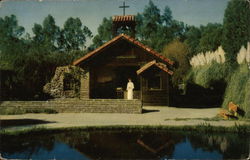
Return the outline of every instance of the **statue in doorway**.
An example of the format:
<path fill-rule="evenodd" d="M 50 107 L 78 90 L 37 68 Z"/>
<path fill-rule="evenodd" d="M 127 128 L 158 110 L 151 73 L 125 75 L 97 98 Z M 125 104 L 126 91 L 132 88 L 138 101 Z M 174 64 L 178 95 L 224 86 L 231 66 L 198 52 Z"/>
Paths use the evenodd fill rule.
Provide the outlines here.
<path fill-rule="evenodd" d="M 130 77 L 128 80 L 129 82 L 127 84 L 127 98 L 128 100 L 132 100 L 133 98 L 133 93 L 134 85 Z"/>

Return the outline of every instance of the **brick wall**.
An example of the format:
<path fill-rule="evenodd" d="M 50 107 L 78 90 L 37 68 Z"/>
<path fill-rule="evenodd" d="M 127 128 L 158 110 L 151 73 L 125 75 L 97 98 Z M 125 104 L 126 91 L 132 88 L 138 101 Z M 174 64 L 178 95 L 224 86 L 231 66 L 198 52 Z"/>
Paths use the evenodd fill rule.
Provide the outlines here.
<path fill-rule="evenodd" d="M 0 106 L 0 110 L 13 107 L 17 109 L 52 109 L 58 112 L 67 112 L 78 113 L 80 112 L 97 113 L 142 113 L 142 104 L 140 100 L 135 100 L 137 99 L 132 100 L 114 99 L 87 99 L 83 100 L 75 99 L 65 99 L 61 100 L 41 101 L 5 101 L 1 102 Z"/>

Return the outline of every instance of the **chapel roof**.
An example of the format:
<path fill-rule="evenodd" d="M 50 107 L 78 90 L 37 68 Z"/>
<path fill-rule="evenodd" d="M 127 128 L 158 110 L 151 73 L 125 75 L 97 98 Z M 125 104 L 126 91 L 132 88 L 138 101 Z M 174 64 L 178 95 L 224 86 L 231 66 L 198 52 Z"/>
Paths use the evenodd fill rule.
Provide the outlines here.
<path fill-rule="evenodd" d="M 174 62 L 157 52 L 151 48 L 145 45 L 140 42 L 129 36 L 124 34 L 120 34 L 104 44 L 103 45 L 82 57 L 78 59 L 73 62 L 73 65 L 78 65 L 83 62 L 101 53 L 102 51 L 118 41 L 122 39 L 126 40 L 131 43 L 146 51 L 148 53 L 154 56 L 171 65 L 173 65 Z"/>
<path fill-rule="evenodd" d="M 151 61 L 147 63 L 138 70 L 137 71 L 137 75 L 141 74 L 142 73 L 152 67 L 155 66 L 171 75 L 173 75 L 173 71 L 169 70 L 165 64 L 158 62 L 155 61 L 157 60 L 152 60 L 154 61 Z"/>
<path fill-rule="evenodd" d="M 123 15 L 116 15 L 118 16 L 113 16 L 112 18 L 113 22 L 127 21 L 135 21 L 135 16 L 133 15 L 127 15 L 121 16 Z"/>

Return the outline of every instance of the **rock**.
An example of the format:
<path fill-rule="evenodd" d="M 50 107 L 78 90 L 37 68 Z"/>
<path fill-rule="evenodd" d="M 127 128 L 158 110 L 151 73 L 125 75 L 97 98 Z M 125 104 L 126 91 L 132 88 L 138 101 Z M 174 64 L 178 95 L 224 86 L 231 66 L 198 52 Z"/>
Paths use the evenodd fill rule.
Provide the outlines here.
<path fill-rule="evenodd" d="M 63 66 L 61 67 L 57 67 L 55 73 L 55 74 L 49 83 L 48 83 L 43 87 L 43 91 L 48 94 L 55 98 L 74 98 L 79 96 L 80 84 L 80 80 L 81 76 L 84 76 L 84 71 L 80 68 L 76 66 Z"/>

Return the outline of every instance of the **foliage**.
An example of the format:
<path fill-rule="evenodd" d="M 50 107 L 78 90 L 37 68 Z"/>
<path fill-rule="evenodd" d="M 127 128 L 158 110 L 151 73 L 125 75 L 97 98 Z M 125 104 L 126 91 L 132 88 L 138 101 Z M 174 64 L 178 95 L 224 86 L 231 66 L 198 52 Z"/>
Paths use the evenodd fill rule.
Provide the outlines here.
<path fill-rule="evenodd" d="M 215 82 L 218 81 L 223 81 L 228 84 L 227 85 L 226 90 L 224 94 L 224 98 L 222 106 L 227 109 L 229 102 L 232 102 L 231 101 L 236 104 L 246 112 L 246 115 L 249 119 L 250 111 L 250 107 L 249 109 L 250 104 L 249 100 L 250 92 L 249 83 L 250 85 L 250 72 L 246 63 L 244 64 L 238 65 L 240 66 L 236 69 L 235 69 L 233 73 L 230 73 L 230 68 L 231 66 L 226 63 L 224 64 L 219 64 L 214 62 L 213 64 L 196 67 L 192 67 L 191 71 L 187 77 L 188 80 L 200 85 L 206 88 L 211 87 L 212 87 Z"/>
<path fill-rule="evenodd" d="M 96 131 L 94 132 L 101 131 L 99 132 L 108 131 L 113 131 L 124 132 L 122 131 L 132 132 L 137 131 L 144 132 L 155 131 L 153 132 L 168 131 L 183 131 L 186 133 L 202 133 L 206 134 L 217 133 L 237 133 L 242 135 L 243 134 L 248 134 L 250 130 L 250 125 L 246 124 L 242 125 L 235 123 L 235 125 L 233 126 L 228 127 L 224 126 L 215 126 L 211 125 L 208 123 L 202 123 L 198 125 L 171 126 L 155 125 L 154 126 L 144 125 L 123 125 L 101 126 L 92 126 L 70 127 L 53 128 L 37 127 L 33 127 L 24 129 L 14 130 L 2 129 L 0 132 L 0 136 L 15 136 L 27 134 L 41 134 L 58 133 L 62 133 L 76 131 Z"/>
<path fill-rule="evenodd" d="M 187 80 L 190 81 L 194 82 L 197 84 L 206 88 L 210 87 L 213 82 L 224 80 L 222 81 L 227 81 L 229 77 L 229 70 L 227 64 L 219 64 L 215 62 L 211 63 L 213 64 L 210 64 L 198 67 L 193 67 L 187 76 Z"/>
<path fill-rule="evenodd" d="M 237 60 L 238 64 L 241 64 L 247 62 L 245 63 L 250 63 L 250 43 L 249 41 L 246 49 L 243 45 L 241 48 L 238 54 L 237 55 Z"/>
<path fill-rule="evenodd" d="M 83 24 L 79 18 L 68 18 L 64 24 L 63 28 L 58 27 L 54 18 L 50 14 L 45 18 L 42 24 L 35 24 L 32 30 L 34 35 L 25 34 L 25 27 L 19 26 L 15 15 L 0 17 L 0 63 L 1 77 L 1 91 L 5 90 L 9 98 L 15 98 L 19 99 L 32 98 L 36 95 L 42 94 L 42 86 L 49 81 L 56 67 L 70 63 L 75 59 L 86 54 L 85 45 L 87 39 L 92 37 L 91 31 Z M 218 46 L 222 45 L 226 53 L 226 58 L 229 64 L 236 63 L 237 53 L 242 45 L 246 46 L 250 39 L 250 23 L 249 19 L 250 15 L 250 11 L 248 2 L 244 0 L 230 0 L 225 12 L 223 25 L 219 24 L 209 24 L 205 26 L 196 27 L 192 26 L 187 26 L 183 23 L 173 19 L 171 10 L 167 5 L 161 13 L 159 8 L 150 0 L 142 12 L 136 15 L 137 24 L 136 29 L 136 38 L 145 44 L 160 52 L 164 49 L 164 54 L 178 63 L 175 69 L 174 82 L 178 83 L 183 77 L 189 67 L 185 57 L 190 58 L 199 53 L 215 51 Z M 228 95 L 233 95 L 235 90 L 242 85 L 236 84 L 236 77 L 240 81 L 247 82 L 245 74 L 232 77 L 238 72 L 244 72 L 238 69 L 247 64 L 242 63 L 239 68 L 235 65 L 221 64 L 210 63 L 196 68 L 192 68 L 187 78 L 205 87 L 211 87 L 212 82 L 219 80 L 225 80 L 228 84 L 237 85 L 236 88 L 227 89 Z M 92 50 L 109 41 L 112 37 L 112 17 L 104 18 L 102 23 L 98 28 L 98 33 L 93 39 L 93 44 L 87 49 Z M 243 50 L 238 58 L 238 62 L 244 61 L 243 54 Z M 248 101 L 240 99 L 239 104 L 248 105 Z M 175 39 L 179 39 L 178 43 Z M 249 95 L 246 90 L 246 95 Z"/>
<path fill-rule="evenodd" d="M 204 64 L 200 66 L 193 67 L 187 78 L 188 79 L 204 87 L 212 87 L 213 82 L 220 80 L 225 81 L 227 85 L 222 106 L 227 109 L 228 103 L 232 101 L 237 104 L 246 112 L 246 117 L 250 117 L 249 99 L 250 95 L 249 90 L 249 82 L 250 84 L 249 75 L 249 70 L 247 64 L 243 62 L 248 61 L 248 49 L 245 49 L 247 44 L 250 40 L 250 23 L 249 19 L 250 15 L 250 11 L 248 2 L 244 0 L 230 0 L 227 7 L 225 11 L 224 18 L 223 26 L 219 25 L 207 26 L 207 28 L 201 28 L 201 37 L 199 41 L 199 45 L 200 51 L 213 50 L 213 46 L 214 47 L 218 45 L 221 40 L 222 46 L 226 53 L 225 56 L 227 63 L 223 64 L 219 64 L 214 62 L 211 64 Z M 189 44 L 193 44 L 189 42 L 197 42 L 198 39 L 194 40 L 187 38 L 186 42 Z M 220 40 L 219 36 L 222 32 L 223 37 Z M 237 66 L 237 60 L 241 64 Z M 199 48 L 195 53 L 199 53 Z M 214 37 L 216 39 L 209 40 Z M 207 48 L 205 44 L 209 44 Z M 190 48 L 195 47 L 195 45 Z M 197 57 L 199 61 L 199 57 L 197 56 Z M 240 46 L 244 45 L 244 47 Z"/>
<path fill-rule="evenodd" d="M 188 48 L 184 43 L 180 42 L 181 41 L 177 39 L 166 45 L 163 50 L 163 55 L 164 55 L 169 58 L 175 62 L 174 71 L 174 73 L 172 77 L 172 83 L 175 85 L 177 85 L 184 80 L 186 74 L 190 67 L 189 62 L 187 58 L 188 50 Z"/>
<path fill-rule="evenodd" d="M 63 29 L 61 29 L 57 26 L 53 17 L 49 15 L 45 18 L 42 24 L 34 24 L 32 30 L 34 34 L 32 37 L 28 34 L 24 35 L 24 28 L 18 24 L 16 16 L 12 15 L 4 18 L 0 18 L 0 64 L 1 77 L 6 77 L 1 79 L 1 99 L 41 99 L 46 98 L 42 91 L 43 85 L 50 80 L 57 66 L 66 65 L 70 63 L 75 59 L 84 55 L 86 51 L 79 50 L 84 46 L 86 39 L 91 37 L 91 33 L 89 29 L 81 23 L 80 18 L 70 18 L 66 21 Z"/>
<path fill-rule="evenodd" d="M 223 105 L 224 108 L 227 108 L 229 103 L 231 101 L 236 104 L 245 111 L 245 112 L 250 112 L 250 104 L 249 100 L 250 90 L 250 72 L 248 68 L 247 64 L 241 64 L 232 74 L 228 82 L 228 86 L 225 93 Z M 248 117 L 250 117 L 250 114 L 248 113 Z"/>
<path fill-rule="evenodd" d="M 61 29 L 57 26 L 56 26 L 54 18 L 50 15 L 48 15 L 44 20 L 42 25 L 38 24 L 34 24 L 34 26 L 32 29 L 34 34 L 33 41 L 36 45 L 45 47 L 49 51 L 66 51 L 68 52 L 72 50 L 79 50 L 84 47 L 85 47 L 86 39 L 92 37 L 92 34 L 90 30 L 85 26 L 84 26 L 79 18 L 71 18 L 73 17 L 68 18 L 64 24 L 64 28 L 62 29 Z"/>
<path fill-rule="evenodd" d="M 188 45 L 189 52 L 188 54 L 188 58 L 190 58 L 194 56 L 195 54 L 199 53 L 199 45 L 201 37 L 201 33 L 202 35 L 200 28 L 193 26 L 191 26 L 185 34 L 186 38 L 184 42 Z"/>
<path fill-rule="evenodd" d="M 183 39 L 185 30 L 186 30 L 186 25 L 182 22 L 177 21 L 172 18 L 172 13 L 169 7 L 166 5 L 162 15 L 160 9 L 150 0 L 148 4 L 145 7 L 143 12 L 136 15 L 136 33 L 135 37 L 144 44 L 160 52 L 163 50 L 164 45 L 172 41 L 173 39 L 178 38 Z M 100 46 L 112 38 L 112 17 L 108 18 L 104 18 L 102 24 L 98 28 L 98 33 L 93 39 L 93 43 L 89 49 L 92 50 Z M 129 31 L 126 30 L 122 32 L 130 35 Z"/>
<path fill-rule="evenodd" d="M 209 51 L 211 52 L 216 50 L 221 44 L 222 37 L 221 37 L 223 30 L 223 26 L 220 24 L 214 23 L 209 23 L 205 26 L 201 26 L 198 28 L 199 27 L 190 26 L 185 34 L 185 43 L 188 45 L 189 49 L 188 57 L 190 58 L 197 54 L 201 52 L 205 52 Z"/>
<path fill-rule="evenodd" d="M 56 26 L 54 18 L 50 15 L 49 15 L 44 19 L 43 24 L 43 25 L 38 24 L 34 24 L 34 26 L 32 29 L 34 36 L 33 40 L 35 44 L 35 45 L 39 46 L 43 46 L 44 47 L 50 51 L 55 51 L 56 49 L 56 44 L 58 35 L 59 37 L 60 30 L 58 26 Z"/>
<path fill-rule="evenodd" d="M 89 48 L 90 50 L 94 50 L 96 48 L 100 46 L 106 42 L 112 39 L 112 18 L 107 18 L 105 17 L 100 25 L 99 25 L 98 29 L 98 33 L 95 37 L 94 35 L 93 42 L 93 43 Z"/>
<path fill-rule="evenodd" d="M 161 52 L 165 44 L 169 43 L 170 42 L 175 38 L 181 38 L 184 34 L 186 27 L 183 22 L 180 22 L 172 18 L 172 13 L 169 7 L 165 5 L 165 8 L 162 15 L 161 15 L 160 11 L 154 3 L 150 0 L 148 5 L 146 5 L 144 10 L 142 14 L 138 13 L 137 16 L 136 36 L 141 42 L 151 47 L 160 52 Z"/>
<path fill-rule="evenodd" d="M 16 76 L 19 90 L 16 91 L 18 96 L 26 99 L 27 98 L 34 98 L 37 96 L 41 96 L 43 95 L 42 90 L 43 84 L 44 86 L 47 81 L 49 81 L 54 72 L 56 66 L 60 65 L 64 65 L 70 63 L 67 58 L 67 54 L 57 53 L 50 53 L 42 52 L 42 51 L 38 49 L 35 49 L 31 50 L 25 55 L 16 59 L 14 62 L 15 67 L 16 66 L 20 66 L 15 68 Z"/>
<path fill-rule="evenodd" d="M 191 63 L 192 67 L 194 67 L 210 64 L 214 62 L 220 63 L 224 63 L 225 61 L 225 53 L 221 46 L 216 50 L 217 51 L 211 52 L 209 51 L 204 53 L 203 55 L 203 53 L 199 53 L 195 56 L 193 56 L 190 60 L 190 65 Z"/>
<path fill-rule="evenodd" d="M 199 52 L 214 51 L 221 45 L 222 36 L 221 38 L 223 28 L 221 24 L 216 24 L 218 23 L 212 24 L 213 23 L 208 23 L 206 27 L 201 26 L 202 30 L 201 38 L 199 44 Z"/>
<path fill-rule="evenodd" d="M 223 31 L 223 38 L 222 45 L 226 53 L 226 59 L 229 64 L 234 64 L 236 63 L 236 59 L 237 53 L 243 44 L 246 48 L 246 43 L 250 41 L 250 27 L 249 29 L 250 23 L 249 19 L 250 15 L 249 3 L 245 0 L 230 0 L 224 14 Z"/>
<path fill-rule="evenodd" d="M 0 16 L 0 29 L 1 27 L 0 34 L 0 43 L 1 53 L 5 53 L 5 55 L 7 51 L 12 48 L 14 49 L 16 48 L 11 45 L 15 44 L 13 45 L 20 43 L 21 40 L 19 38 L 23 35 L 24 31 L 24 27 L 20 26 L 18 26 L 18 23 L 15 15 L 11 15 L 10 17 L 6 16 L 5 18 L 1 18 Z M 11 50 L 12 52 L 15 51 L 17 52 L 17 50 Z"/>
<path fill-rule="evenodd" d="M 142 14 L 141 13 L 142 18 L 141 19 L 142 21 L 141 26 L 137 26 L 140 27 L 140 30 L 138 30 L 138 35 L 137 37 L 143 41 L 146 41 L 155 35 L 153 34 L 158 31 L 160 26 L 159 26 L 162 22 L 161 16 L 160 14 L 160 10 L 154 4 L 151 0 L 149 2 L 149 3 L 145 8 Z M 173 17 L 168 16 L 171 18 Z M 171 13 L 172 12 L 168 13 L 171 14 Z M 152 32 L 153 31 L 155 32 Z"/>
<path fill-rule="evenodd" d="M 12 16 L 7 16 L 3 18 L 0 17 L 0 56 L 1 60 L 0 67 L 2 69 L 13 69 L 13 65 L 12 60 L 16 58 L 16 56 L 21 55 L 22 55 L 26 52 L 28 47 L 22 37 L 23 34 L 25 30 L 24 31 L 24 27 L 18 25 L 18 22 L 15 15 L 10 15 Z"/>
<path fill-rule="evenodd" d="M 81 47 L 87 47 L 84 45 L 86 41 L 87 36 L 88 37 L 92 38 L 92 34 L 91 32 L 86 26 L 82 26 L 81 20 L 78 18 L 73 18 L 71 17 L 67 19 L 64 25 L 64 27 L 62 31 L 63 40 L 60 41 L 60 45 L 65 47 L 63 47 L 66 51 L 75 50 L 80 50 Z"/>

